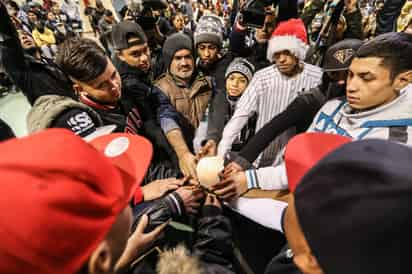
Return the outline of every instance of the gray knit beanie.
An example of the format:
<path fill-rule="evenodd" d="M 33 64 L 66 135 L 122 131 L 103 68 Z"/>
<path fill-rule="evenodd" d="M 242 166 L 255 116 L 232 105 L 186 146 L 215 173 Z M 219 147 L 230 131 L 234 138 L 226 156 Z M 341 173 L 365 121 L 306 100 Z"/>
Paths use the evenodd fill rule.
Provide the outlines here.
<path fill-rule="evenodd" d="M 176 33 L 169 36 L 164 43 L 162 51 L 163 57 L 164 62 L 167 69 L 169 69 L 171 63 L 174 56 L 177 51 L 184 49 L 190 50 L 193 56 L 193 46 L 192 39 L 187 35 L 183 33 Z"/>
<path fill-rule="evenodd" d="M 230 64 L 227 69 L 225 74 L 225 78 L 228 78 L 230 74 L 236 72 L 240 73 L 246 77 L 248 81 L 249 84 L 251 80 L 252 80 L 255 69 L 254 65 L 250 63 L 250 62 L 243 58 L 235 58 Z"/>
<path fill-rule="evenodd" d="M 222 22 L 219 17 L 211 15 L 206 15 L 201 17 L 195 31 L 194 36 L 195 46 L 197 47 L 199 43 L 212 43 L 218 46 L 219 48 L 222 47 L 223 39 L 223 26 Z"/>

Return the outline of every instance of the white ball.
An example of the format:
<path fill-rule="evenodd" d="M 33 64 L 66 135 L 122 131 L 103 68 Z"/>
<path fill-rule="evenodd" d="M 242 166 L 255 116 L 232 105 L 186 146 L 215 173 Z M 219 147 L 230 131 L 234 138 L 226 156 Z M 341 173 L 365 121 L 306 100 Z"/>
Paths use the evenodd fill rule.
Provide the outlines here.
<path fill-rule="evenodd" d="M 208 188 L 213 185 L 219 182 L 219 178 L 218 174 L 224 169 L 224 161 L 222 157 L 220 156 L 215 156 L 211 157 L 205 157 L 201 159 L 197 165 L 197 174 L 200 184 L 205 187 Z"/>

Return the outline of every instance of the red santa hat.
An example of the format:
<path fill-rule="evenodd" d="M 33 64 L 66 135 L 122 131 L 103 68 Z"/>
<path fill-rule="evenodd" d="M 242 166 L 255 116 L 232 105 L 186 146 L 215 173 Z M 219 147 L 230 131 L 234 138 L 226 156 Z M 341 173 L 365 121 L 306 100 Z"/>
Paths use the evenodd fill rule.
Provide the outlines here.
<path fill-rule="evenodd" d="M 298 59 L 303 61 L 305 58 L 306 52 L 309 48 L 308 43 L 307 34 L 305 26 L 301 19 L 290 19 L 287 21 L 281 22 L 274 31 L 269 42 L 267 52 L 267 59 L 271 62 L 273 62 L 273 55 L 277 52 L 287 50 L 294 54 Z"/>

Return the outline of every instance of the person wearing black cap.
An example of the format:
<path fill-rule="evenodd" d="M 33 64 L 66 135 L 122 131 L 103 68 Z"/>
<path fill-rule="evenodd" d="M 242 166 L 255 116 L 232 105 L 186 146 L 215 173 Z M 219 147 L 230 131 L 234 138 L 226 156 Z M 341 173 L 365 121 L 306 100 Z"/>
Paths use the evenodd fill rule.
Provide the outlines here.
<path fill-rule="evenodd" d="M 412 193 L 412 183 L 410 173 L 412 150 L 407 146 L 382 140 L 363 140 L 344 145 L 322 159 L 301 180 L 289 202 L 284 219 L 284 229 L 291 249 L 290 256 L 301 271 L 308 274 L 316 273 L 339 274 L 343 273 L 360 274 L 377 274 L 384 273 L 401 274 L 410 272 L 410 257 L 408 251 L 412 243 L 410 232 L 412 226 L 411 219 L 410 194 Z"/>
<path fill-rule="evenodd" d="M 163 56 L 166 67 L 168 68 L 166 73 L 161 76 L 156 82 L 156 86 L 160 88 L 170 99 L 171 102 L 182 115 L 185 119 L 182 122 L 182 130 L 186 143 L 179 137 L 178 132 L 172 131 L 167 134 L 168 139 L 174 148 L 180 161 L 185 160 L 186 163 L 191 163 L 189 167 L 187 164 L 181 165 L 183 171 L 190 170 L 190 174 L 195 174 L 195 156 L 189 151 L 193 151 L 192 146 L 195 131 L 199 126 L 204 116 L 213 93 L 210 79 L 195 70 L 193 47 L 192 40 L 185 34 L 179 32 L 168 37 L 163 47 Z"/>
<path fill-rule="evenodd" d="M 127 105 L 138 105 L 142 118 L 147 126 L 147 130 L 152 137 L 160 144 L 165 147 L 171 147 L 164 135 L 173 135 L 173 139 L 185 143 L 179 125 L 183 119 L 182 115 L 178 113 L 166 95 L 157 87 L 151 84 L 151 53 L 147 42 L 147 38 L 144 31 L 137 23 L 129 21 L 124 21 L 114 26 L 112 34 L 112 39 L 116 54 L 114 63 L 122 79 L 122 102 Z M 188 172 L 192 169 L 182 168 L 185 174 L 194 176 L 194 173 Z M 172 148 L 169 148 L 167 154 L 177 157 Z M 190 166 L 190 164 L 183 164 L 186 160 L 179 158 L 181 166 Z M 160 125 L 163 130 L 162 133 L 158 125 L 157 117 L 160 117 Z M 169 142 L 173 145 L 175 143 Z M 182 154 L 178 154 L 182 157 Z"/>

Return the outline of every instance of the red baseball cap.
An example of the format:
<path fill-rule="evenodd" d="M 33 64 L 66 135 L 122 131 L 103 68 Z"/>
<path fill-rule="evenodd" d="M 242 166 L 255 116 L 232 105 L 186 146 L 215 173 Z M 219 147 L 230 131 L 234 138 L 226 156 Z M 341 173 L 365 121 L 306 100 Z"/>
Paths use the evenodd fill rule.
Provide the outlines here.
<path fill-rule="evenodd" d="M 307 172 L 321 159 L 331 152 L 344 144 L 352 141 L 352 139 L 344 136 L 332 134 L 318 133 L 303 133 L 293 137 L 287 144 L 285 154 L 285 162 L 289 189 L 291 192 L 295 192 L 296 187 Z"/>
<path fill-rule="evenodd" d="M 114 223 L 119 213 L 125 208 L 138 187 L 150 163 L 152 152 L 152 147 L 149 141 L 137 135 L 121 134 L 112 134 L 96 138 L 91 143 L 103 152 L 100 152 L 67 129 L 49 129 L 21 139 L 16 138 L 0 144 L 0 171 L 2 195 L 0 197 L 0 273 L 65 274 L 74 274 L 82 267 L 96 247 L 104 238 Z"/>

